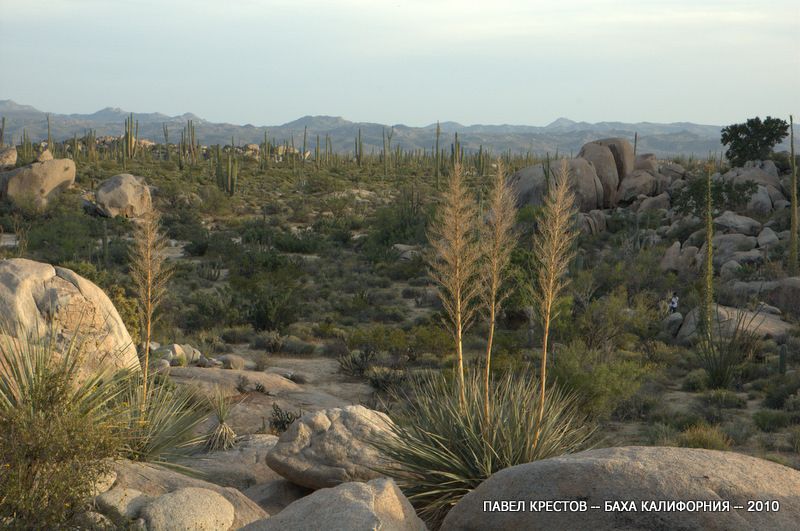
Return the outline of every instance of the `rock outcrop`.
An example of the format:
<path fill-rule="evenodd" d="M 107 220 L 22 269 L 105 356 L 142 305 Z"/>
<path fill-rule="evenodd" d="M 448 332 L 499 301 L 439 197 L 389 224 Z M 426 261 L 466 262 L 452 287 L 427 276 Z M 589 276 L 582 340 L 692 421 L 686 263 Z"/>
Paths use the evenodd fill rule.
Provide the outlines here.
<path fill-rule="evenodd" d="M 7 333 L 16 337 L 33 334 L 44 335 L 52 333 L 59 349 L 65 348 L 76 334 L 87 354 L 82 361 L 81 371 L 94 372 L 107 369 L 137 368 L 138 364 L 136 349 L 122 320 L 109 298 L 100 288 L 71 270 L 25 259 L 0 260 L 0 322 Z"/>
<path fill-rule="evenodd" d="M 43 208 L 64 189 L 72 185 L 75 181 L 76 169 L 74 162 L 69 159 L 55 159 L 42 162 L 37 162 L 12 170 L 0 173 L 0 195 L 16 203 L 32 204 L 35 208 Z"/>
<path fill-rule="evenodd" d="M 274 470 L 295 484 L 313 489 L 332 487 L 342 483 L 354 481 L 367 481 L 381 476 L 372 468 L 384 464 L 377 449 L 367 441 L 387 432 L 391 421 L 385 414 L 359 406 L 349 406 L 307 413 L 293 423 L 280 437 L 277 444 L 266 456 L 266 462 Z"/>
<path fill-rule="evenodd" d="M 95 197 L 98 210 L 101 214 L 110 217 L 122 216 L 128 218 L 135 218 L 140 217 L 152 210 L 152 200 L 149 188 L 143 178 L 128 174 L 118 174 L 108 179 L 101 184 L 95 193 Z"/>
<path fill-rule="evenodd" d="M 449 513 L 441 527 L 442 531 L 459 531 L 491 529 L 614 530 L 665 530 L 704 531 L 758 529 L 787 530 L 796 529 L 800 514 L 800 472 L 779 464 L 736 453 L 698 449 L 663 447 L 617 447 L 592 450 L 511 467 L 494 474 L 461 500 Z M 526 504 L 531 501 L 561 500 L 587 504 L 587 511 L 491 512 L 484 509 L 484 501 L 521 500 Z M 642 502 L 669 501 L 730 502 L 729 511 L 642 511 Z M 748 500 L 777 500 L 780 504 L 780 512 L 747 511 Z M 618 504 L 605 511 L 606 502 L 633 502 L 638 511 L 627 511 Z M 745 509 L 733 509 L 739 504 Z"/>
<path fill-rule="evenodd" d="M 597 175 L 593 165 L 583 158 L 562 159 L 562 161 L 554 161 L 550 168 L 551 177 L 560 170 L 561 162 L 566 162 L 569 173 L 569 180 L 576 195 L 576 205 L 581 212 L 588 212 L 602 207 L 604 195 L 603 186 Z M 518 206 L 523 206 L 527 205 L 538 206 L 542 205 L 546 194 L 548 181 L 545 168 L 541 165 L 535 165 L 520 170 L 510 177 L 510 182 L 516 193 Z"/>
<path fill-rule="evenodd" d="M 347 482 L 334 488 L 323 488 L 293 503 L 274 516 L 248 525 L 243 531 L 313 531 L 326 529 L 335 530 L 426 531 L 426 527 L 416 514 L 412 506 L 392 480 L 388 479 L 377 479 L 364 483 Z"/>

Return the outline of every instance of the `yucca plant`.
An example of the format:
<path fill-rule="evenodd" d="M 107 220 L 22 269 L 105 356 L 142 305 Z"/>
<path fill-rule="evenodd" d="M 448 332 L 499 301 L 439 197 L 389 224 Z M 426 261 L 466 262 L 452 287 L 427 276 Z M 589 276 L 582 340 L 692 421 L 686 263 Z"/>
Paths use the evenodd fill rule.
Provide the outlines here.
<path fill-rule="evenodd" d="M 465 495 L 494 473 L 507 467 L 577 451 L 589 446 L 594 429 L 576 407 L 576 398 L 551 385 L 546 395 L 544 414 L 540 424 L 531 410 L 531 397 L 538 395 L 539 381 L 524 375 L 508 374 L 492 382 L 488 399 L 492 402 L 490 417 L 485 416 L 483 378 L 478 372 L 469 373 L 465 381 L 466 413 L 462 406 L 458 381 L 451 375 L 430 372 L 411 378 L 405 391 L 395 391 L 392 398 L 398 401 L 399 409 L 390 413 L 394 422 L 389 434 L 374 440 L 373 444 L 387 457 L 387 463 L 381 472 L 394 478 L 420 515 L 435 530 L 449 510 Z"/>
<path fill-rule="evenodd" d="M 231 448 L 235 445 L 236 435 L 234 431 L 227 423 L 227 419 L 229 415 L 232 403 L 217 386 L 214 394 L 208 401 L 218 424 L 207 434 L 205 441 L 205 447 L 207 451 L 226 450 Z"/>
<path fill-rule="evenodd" d="M 19 334 L 19 339 L 3 334 L 0 338 L 0 521 L 4 528 L 35 529 L 54 529 L 66 526 L 72 517 L 83 510 L 96 482 L 110 468 L 109 459 L 117 456 L 120 445 L 120 410 L 116 404 L 127 374 L 113 381 L 104 374 L 81 374 L 82 344 L 77 338 L 65 345 L 57 345 L 55 334 L 52 330 L 45 336 Z"/>
<path fill-rule="evenodd" d="M 160 375 L 148 376 L 149 384 L 144 387 L 144 375 L 136 374 L 125 386 L 124 406 L 126 411 L 125 442 L 125 453 L 128 458 L 139 461 L 168 461 L 183 455 L 203 441 L 203 436 L 197 434 L 197 427 L 208 418 L 209 410 L 207 402 L 192 389 L 188 387 L 174 385 Z"/>

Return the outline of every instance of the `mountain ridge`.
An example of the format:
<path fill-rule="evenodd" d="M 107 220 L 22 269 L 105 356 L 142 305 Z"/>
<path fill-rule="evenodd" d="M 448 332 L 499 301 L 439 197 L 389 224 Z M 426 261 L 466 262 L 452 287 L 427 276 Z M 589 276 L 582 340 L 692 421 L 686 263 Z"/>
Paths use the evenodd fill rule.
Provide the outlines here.
<path fill-rule="evenodd" d="M 723 149 L 719 141 L 721 126 L 683 122 L 663 123 L 647 122 L 629 123 L 612 121 L 592 123 L 560 117 L 545 126 L 506 124 L 479 124 L 465 125 L 452 121 L 441 121 L 440 149 L 449 149 L 457 132 L 462 147 L 471 152 L 481 147 L 497 152 L 510 150 L 514 152 L 577 152 L 584 143 L 598 138 L 620 136 L 632 141 L 638 133 L 639 152 L 652 152 L 659 156 L 691 155 L 706 157 L 710 152 L 718 152 Z M 399 146 L 404 149 L 434 149 L 436 123 L 420 127 L 401 124 L 389 125 L 373 122 L 353 122 L 340 116 L 320 115 L 306 115 L 280 125 L 262 126 L 210 122 L 192 113 L 171 116 L 158 112 L 133 114 L 139 124 L 139 137 L 163 143 L 163 125 L 168 126 L 170 142 L 176 142 L 187 120 L 193 120 L 198 140 L 203 144 L 230 143 L 232 136 L 236 144 L 263 142 L 265 131 L 270 141 L 293 143 L 298 147 L 302 146 L 304 129 L 307 133 L 306 148 L 313 151 L 319 135 L 323 150 L 326 134 L 335 152 L 352 152 L 359 128 L 365 152 L 383 150 L 383 133 L 392 131 L 392 148 Z M 9 100 L 0 100 L 0 116 L 6 116 L 5 139 L 20 139 L 24 128 L 32 140 L 41 141 L 47 137 L 47 115 L 50 114 L 52 136 L 59 141 L 82 135 L 93 128 L 98 136 L 110 135 L 118 136 L 123 133 L 124 121 L 131 113 L 118 107 L 106 107 L 90 114 L 73 113 L 69 114 L 49 113 Z"/>

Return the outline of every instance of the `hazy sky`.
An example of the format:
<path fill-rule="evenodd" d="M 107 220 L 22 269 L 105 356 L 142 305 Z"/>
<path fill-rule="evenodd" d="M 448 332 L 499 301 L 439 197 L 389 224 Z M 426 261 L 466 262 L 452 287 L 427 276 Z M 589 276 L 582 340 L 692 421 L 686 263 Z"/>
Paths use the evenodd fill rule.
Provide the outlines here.
<path fill-rule="evenodd" d="M 308 114 L 340 115 L 351 120 L 422 125 L 439 120 L 480 123 L 546 124 L 560 116 L 589 121 L 688 121 L 725 125 L 752 116 L 800 114 L 800 0 L 684 0 L 670 1 L 630 0 L 480 0 L 0 0 L 0 99 L 12 99 L 47 111 L 88 113 L 109 105 L 139 112 L 194 113 L 209 120 L 268 125 L 283 123 Z"/>

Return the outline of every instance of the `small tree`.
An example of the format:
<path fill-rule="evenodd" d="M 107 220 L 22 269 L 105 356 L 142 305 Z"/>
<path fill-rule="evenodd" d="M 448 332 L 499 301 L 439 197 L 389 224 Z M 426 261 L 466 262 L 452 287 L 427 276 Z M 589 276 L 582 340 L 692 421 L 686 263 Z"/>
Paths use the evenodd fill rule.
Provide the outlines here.
<path fill-rule="evenodd" d="M 448 319 L 448 327 L 454 341 L 457 359 L 458 378 L 460 393 L 460 403 L 466 408 L 464 387 L 463 334 L 473 322 L 477 308 L 476 301 L 479 294 L 480 284 L 477 280 L 480 269 L 479 259 L 481 254 L 476 241 L 477 229 L 477 206 L 468 188 L 460 163 L 456 163 L 447 187 L 443 193 L 437 215 L 430 228 L 428 237 L 433 252 L 429 262 L 431 276 L 438 285 L 438 292 Z"/>
<path fill-rule="evenodd" d="M 725 155 L 734 166 L 742 166 L 747 160 L 763 160 L 769 158 L 773 147 L 787 136 L 789 127 L 786 121 L 768 116 L 763 122 L 759 117 L 748 119 L 745 123 L 728 125 L 721 130 L 721 143 L 729 147 Z"/>
<path fill-rule="evenodd" d="M 166 286 L 173 269 L 167 265 L 165 251 L 167 247 L 167 238 L 160 230 L 160 217 L 157 211 L 153 209 L 141 219 L 135 230 L 133 245 L 130 252 L 130 273 L 136 293 L 140 319 L 143 343 L 142 356 L 142 364 L 144 376 L 142 382 L 142 404 L 144 408 L 147 396 L 150 345 L 152 333 L 152 327 L 156 319 L 156 312 L 166 291 Z"/>
<path fill-rule="evenodd" d="M 541 365 L 536 434 L 533 445 L 538 443 L 544 410 L 546 386 L 546 376 L 549 336 L 551 321 L 558 316 L 557 301 L 568 284 L 567 273 L 569 264 L 574 255 L 573 243 L 578 233 L 574 230 L 575 204 L 575 197 L 569 185 L 569 172 L 566 161 L 562 161 L 561 169 L 557 172 L 545 199 L 542 212 L 538 222 L 538 231 L 534 238 L 534 254 L 538 262 L 538 267 L 532 294 L 537 304 L 543 330 Z"/>
<path fill-rule="evenodd" d="M 488 218 L 482 228 L 481 242 L 485 253 L 482 273 L 484 290 L 482 295 L 489 322 L 489 331 L 486 349 L 484 376 L 484 412 L 488 420 L 489 412 L 489 382 L 491 358 L 496 319 L 508 294 L 504 289 L 512 252 L 515 244 L 514 224 L 516 216 L 515 195 L 506 179 L 505 172 L 502 162 L 498 160 L 492 188 L 490 193 Z"/>

